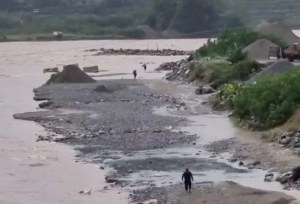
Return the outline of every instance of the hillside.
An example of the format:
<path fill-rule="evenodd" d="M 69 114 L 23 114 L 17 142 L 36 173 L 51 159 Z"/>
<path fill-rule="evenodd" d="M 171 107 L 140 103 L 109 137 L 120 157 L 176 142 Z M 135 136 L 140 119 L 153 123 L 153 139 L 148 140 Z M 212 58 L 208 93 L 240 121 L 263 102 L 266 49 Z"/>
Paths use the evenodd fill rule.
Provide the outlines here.
<path fill-rule="evenodd" d="M 184 37 L 188 38 L 193 37 L 209 37 L 216 36 L 219 32 L 225 28 L 239 28 L 245 25 L 255 26 L 261 22 L 282 20 L 295 27 L 300 24 L 298 20 L 300 16 L 300 2 L 293 0 L 252 0 L 179 0 L 0 0 L 0 40 L 51 40 L 53 31 L 60 31 L 64 33 L 65 39 L 90 39 L 113 38 L 157 38 Z"/>
<path fill-rule="evenodd" d="M 225 0 L 229 6 L 232 11 L 243 19 L 246 23 L 254 26 L 261 23 L 267 22 L 282 21 L 295 28 L 300 28 L 300 20 L 299 22 L 300 14 L 300 1 L 296 0 Z"/>

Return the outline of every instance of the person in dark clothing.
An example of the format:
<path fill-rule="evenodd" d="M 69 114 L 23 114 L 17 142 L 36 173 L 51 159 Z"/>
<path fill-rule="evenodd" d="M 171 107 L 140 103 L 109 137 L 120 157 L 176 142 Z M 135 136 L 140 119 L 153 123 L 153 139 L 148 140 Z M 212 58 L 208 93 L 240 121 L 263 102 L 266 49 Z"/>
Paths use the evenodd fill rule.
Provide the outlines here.
<path fill-rule="evenodd" d="M 147 65 L 145 64 L 143 64 L 144 71 L 147 71 Z"/>
<path fill-rule="evenodd" d="M 136 79 L 137 75 L 137 71 L 135 70 L 133 71 L 134 79 Z"/>
<path fill-rule="evenodd" d="M 185 189 L 188 193 L 188 191 L 191 192 L 191 188 L 193 179 L 193 175 L 192 174 L 189 170 L 190 169 L 185 169 L 187 170 L 183 173 L 182 177 L 182 181 L 184 181 L 185 185 Z"/>

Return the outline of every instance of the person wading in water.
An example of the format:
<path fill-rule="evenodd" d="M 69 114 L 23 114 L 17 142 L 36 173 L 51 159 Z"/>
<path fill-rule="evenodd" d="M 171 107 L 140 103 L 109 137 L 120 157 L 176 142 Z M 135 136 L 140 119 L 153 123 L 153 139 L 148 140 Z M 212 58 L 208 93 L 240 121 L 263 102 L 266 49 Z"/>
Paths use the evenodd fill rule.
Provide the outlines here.
<path fill-rule="evenodd" d="M 137 75 L 137 71 L 135 70 L 133 71 L 134 79 L 136 79 Z"/>
<path fill-rule="evenodd" d="M 147 65 L 145 64 L 143 64 L 144 71 L 147 71 Z"/>
<path fill-rule="evenodd" d="M 191 194 L 191 188 L 193 179 L 193 175 L 192 174 L 189 170 L 190 169 L 185 169 L 187 170 L 183 173 L 182 177 L 182 181 L 184 181 L 186 193 L 187 192 L 189 191 Z"/>

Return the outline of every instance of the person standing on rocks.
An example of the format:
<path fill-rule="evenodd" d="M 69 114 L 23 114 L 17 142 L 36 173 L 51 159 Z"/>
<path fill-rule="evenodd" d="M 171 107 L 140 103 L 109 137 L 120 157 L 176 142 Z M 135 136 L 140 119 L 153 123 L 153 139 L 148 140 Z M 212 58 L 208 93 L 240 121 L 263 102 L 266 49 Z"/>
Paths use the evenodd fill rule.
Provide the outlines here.
<path fill-rule="evenodd" d="M 135 69 L 133 72 L 134 79 L 136 79 L 137 75 L 137 71 Z"/>
<path fill-rule="evenodd" d="M 193 179 L 193 175 L 192 174 L 189 170 L 190 169 L 185 169 L 187 170 L 183 173 L 182 177 L 182 181 L 184 181 L 185 187 L 186 192 L 190 192 L 191 194 L 191 188 Z"/>
<path fill-rule="evenodd" d="M 147 71 L 147 65 L 145 64 L 143 64 L 144 71 Z"/>

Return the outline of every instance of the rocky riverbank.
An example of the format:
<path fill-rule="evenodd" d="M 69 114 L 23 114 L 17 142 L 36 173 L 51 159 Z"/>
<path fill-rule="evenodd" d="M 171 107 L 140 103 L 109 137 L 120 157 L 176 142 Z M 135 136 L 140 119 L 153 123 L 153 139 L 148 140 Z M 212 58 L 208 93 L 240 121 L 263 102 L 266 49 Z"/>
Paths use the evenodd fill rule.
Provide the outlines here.
<path fill-rule="evenodd" d="M 111 55 L 134 55 L 153 56 L 179 56 L 190 55 L 193 53 L 190 51 L 179 50 L 165 49 L 160 50 L 158 49 L 155 50 L 153 49 L 113 49 L 99 48 L 101 49 L 90 49 L 85 51 L 88 52 L 95 52 L 97 53 L 93 54 L 94 56 Z"/>
<path fill-rule="evenodd" d="M 78 146 L 78 157 L 83 160 L 97 164 L 102 169 L 110 167 L 114 170 L 106 178 L 107 183 L 114 183 L 133 192 L 131 197 L 133 201 L 143 202 L 154 197 L 160 204 L 164 199 L 177 203 L 194 203 L 178 197 L 182 191 L 178 184 L 177 180 L 183 168 L 190 167 L 198 179 L 204 176 L 203 172 L 216 171 L 223 171 L 228 174 L 246 175 L 252 171 L 247 168 L 237 168 L 225 163 L 215 160 L 219 153 L 216 149 L 212 150 L 214 157 L 203 156 L 201 145 L 195 135 L 176 129 L 177 126 L 185 124 L 189 121 L 184 117 L 172 117 L 153 114 L 153 109 L 157 107 L 166 106 L 170 109 L 180 112 L 189 111 L 190 108 L 183 99 L 176 98 L 172 94 L 168 95 L 150 89 L 142 83 L 132 80 L 110 80 L 84 84 L 52 84 L 35 89 L 35 100 L 48 100 L 47 104 L 42 111 L 14 115 L 15 118 L 34 121 L 39 123 L 49 131 L 49 135 L 45 137 L 40 136 L 37 141 L 54 141 Z M 224 199 L 213 186 L 209 176 L 204 182 L 198 181 L 195 185 L 195 190 L 201 194 L 206 193 L 207 186 L 212 189 L 211 195 L 216 197 L 220 200 Z M 195 155 L 181 152 L 180 148 L 192 148 L 196 151 Z M 157 84 L 157 82 L 148 81 L 144 83 Z M 258 200 L 258 196 L 254 195 L 251 199 Z M 193 199 L 201 199 L 193 194 Z M 165 194 L 157 194 L 157 192 L 168 192 Z M 242 195 L 243 187 L 238 192 Z M 211 144 L 217 149 L 217 144 Z M 246 158 L 239 158 L 240 162 Z M 282 199 L 284 195 L 278 194 Z M 213 203 L 210 199 L 208 203 Z"/>

